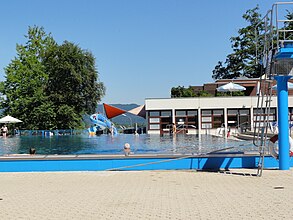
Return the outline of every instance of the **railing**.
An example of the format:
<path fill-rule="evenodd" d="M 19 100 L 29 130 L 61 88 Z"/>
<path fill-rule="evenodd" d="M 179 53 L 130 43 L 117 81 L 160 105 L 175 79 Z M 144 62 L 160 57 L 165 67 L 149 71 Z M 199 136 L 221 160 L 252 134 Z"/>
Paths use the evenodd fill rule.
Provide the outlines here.
<path fill-rule="evenodd" d="M 176 134 L 181 133 L 186 133 L 188 132 L 188 128 L 191 128 L 189 127 L 196 129 L 197 129 L 197 127 L 193 125 L 181 124 L 177 126 L 175 124 L 176 128 Z M 173 128 L 173 124 L 168 124 L 166 127 L 167 130 L 168 128 L 171 134 Z"/>
<path fill-rule="evenodd" d="M 291 22 L 293 22 L 293 20 L 285 19 L 279 19 L 280 7 L 286 5 L 293 5 L 293 2 L 278 2 L 273 4 L 271 9 L 270 9 L 256 26 L 255 29 L 256 56 L 256 62 L 258 63 L 260 56 L 262 59 L 262 63 L 265 67 L 271 62 L 274 52 L 278 52 L 280 48 L 284 47 L 285 42 L 289 43 L 293 43 L 293 30 L 287 28 L 291 25 L 287 25 Z M 281 8 L 284 10 L 289 11 L 283 8 Z"/>
<path fill-rule="evenodd" d="M 250 124 L 248 121 L 241 123 L 236 126 L 236 128 L 239 132 L 239 128 L 241 133 L 243 132 L 243 128 L 245 128 L 245 130 L 250 130 Z M 245 125 L 247 126 L 242 126 Z"/>
<path fill-rule="evenodd" d="M 267 145 L 268 128 L 270 120 L 271 99 L 272 93 L 272 83 L 275 75 L 288 75 L 293 67 L 293 63 L 292 59 L 279 59 L 279 54 L 282 53 L 282 48 L 286 47 L 286 43 L 293 44 L 293 35 L 292 37 L 293 30 L 289 29 L 288 23 L 293 22 L 293 20 L 279 20 L 279 5 L 292 5 L 293 2 L 279 2 L 272 5 L 272 9 L 268 11 L 261 21 L 257 24 L 255 29 L 256 51 L 256 64 L 261 64 L 260 87 L 258 92 L 257 109 L 254 121 L 254 135 L 253 144 L 259 148 L 260 155 L 257 175 L 261 177 L 263 168 L 265 149 Z"/>

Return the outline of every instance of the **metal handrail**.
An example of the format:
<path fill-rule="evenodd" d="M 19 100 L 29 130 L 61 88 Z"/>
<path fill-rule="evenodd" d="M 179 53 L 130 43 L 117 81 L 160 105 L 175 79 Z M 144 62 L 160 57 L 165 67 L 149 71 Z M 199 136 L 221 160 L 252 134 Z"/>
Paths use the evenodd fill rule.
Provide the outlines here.
<path fill-rule="evenodd" d="M 195 129 L 196 129 L 196 126 L 193 125 L 181 124 L 177 126 L 176 125 L 175 123 L 176 129 L 176 133 L 178 133 L 185 130 L 185 129 L 189 129 L 187 128 L 191 127 Z M 169 124 L 165 127 L 168 129 L 171 129 L 173 126 L 173 124 Z"/>

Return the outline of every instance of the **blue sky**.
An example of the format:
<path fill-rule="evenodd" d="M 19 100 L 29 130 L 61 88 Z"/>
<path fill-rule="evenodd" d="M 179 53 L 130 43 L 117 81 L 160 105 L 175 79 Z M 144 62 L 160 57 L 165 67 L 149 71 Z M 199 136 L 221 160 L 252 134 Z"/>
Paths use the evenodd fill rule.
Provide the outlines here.
<path fill-rule="evenodd" d="M 27 41 L 24 36 L 27 32 L 29 26 L 35 25 L 44 27 L 47 33 L 51 33 L 55 40 L 61 44 L 65 39 L 77 44 L 82 48 L 91 51 L 96 58 L 96 65 L 99 72 L 99 77 L 106 87 L 106 94 L 102 101 L 109 104 L 122 103 L 130 103 L 143 104 L 146 98 L 169 98 L 171 87 L 197 85 L 212 82 L 212 71 L 219 60 L 223 61 L 231 51 L 230 36 L 237 36 L 237 29 L 247 26 L 242 17 L 246 10 L 250 9 L 259 4 L 261 13 L 265 14 L 276 1 L 266 0 L 211 0 L 207 1 L 187 0 L 52 0 L 48 1 L 30 0 L 10 0 L 1 2 L 0 24 L 2 31 L 0 45 L 0 80 L 5 80 L 4 69 L 16 55 L 16 43 L 23 44 Z"/>

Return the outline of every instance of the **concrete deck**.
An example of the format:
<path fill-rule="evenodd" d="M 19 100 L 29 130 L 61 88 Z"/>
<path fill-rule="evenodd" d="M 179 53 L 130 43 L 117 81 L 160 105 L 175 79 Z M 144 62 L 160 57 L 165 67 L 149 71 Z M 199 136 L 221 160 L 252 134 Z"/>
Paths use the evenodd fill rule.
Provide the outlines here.
<path fill-rule="evenodd" d="M 119 171 L 83 172 L 58 172 L 0 173 L 0 219 L 113 219 L 185 219 L 292 219 L 293 197 L 293 171 L 264 170 L 262 178 L 249 175 L 255 174 L 257 170 L 242 170 L 231 170 L 234 174 L 191 171 Z"/>

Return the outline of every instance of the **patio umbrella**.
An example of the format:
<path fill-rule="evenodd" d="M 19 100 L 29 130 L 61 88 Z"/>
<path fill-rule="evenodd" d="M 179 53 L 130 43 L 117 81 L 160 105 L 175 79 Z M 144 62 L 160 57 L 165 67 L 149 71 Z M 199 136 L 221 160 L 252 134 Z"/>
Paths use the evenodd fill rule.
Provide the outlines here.
<path fill-rule="evenodd" d="M 0 123 L 17 123 L 22 122 L 22 121 L 18 119 L 8 115 L 0 119 Z"/>
<path fill-rule="evenodd" d="M 223 85 L 217 88 L 217 91 L 220 92 L 231 92 L 231 96 L 232 96 L 232 92 L 241 91 L 247 90 L 246 89 L 246 88 L 238 84 L 231 82 L 230 83 Z"/>
<path fill-rule="evenodd" d="M 288 87 L 288 90 L 293 89 L 293 83 L 289 82 L 287 83 Z M 275 85 L 271 88 L 274 90 L 277 90 L 277 85 Z"/>

